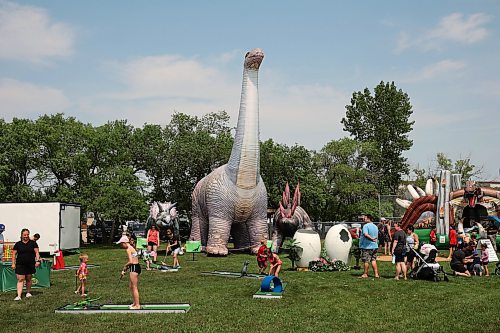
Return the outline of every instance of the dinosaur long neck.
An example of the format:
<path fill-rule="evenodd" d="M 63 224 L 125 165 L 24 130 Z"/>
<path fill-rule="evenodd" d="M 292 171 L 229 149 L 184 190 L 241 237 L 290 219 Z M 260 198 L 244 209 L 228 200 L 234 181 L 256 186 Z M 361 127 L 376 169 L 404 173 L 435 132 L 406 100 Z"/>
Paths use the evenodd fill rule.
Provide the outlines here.
<path fill-rule="evenodd" d="M 259 180 L 260 176 L 260 159 L 259 136 L 259 108 L 258 85 L 258 70 L 244 68 L 241 98 L 238 120 L 234 143 L 228 165 L 228 173 L 234 184 L 241 188 L 248 189 L 254 188 Z"/>

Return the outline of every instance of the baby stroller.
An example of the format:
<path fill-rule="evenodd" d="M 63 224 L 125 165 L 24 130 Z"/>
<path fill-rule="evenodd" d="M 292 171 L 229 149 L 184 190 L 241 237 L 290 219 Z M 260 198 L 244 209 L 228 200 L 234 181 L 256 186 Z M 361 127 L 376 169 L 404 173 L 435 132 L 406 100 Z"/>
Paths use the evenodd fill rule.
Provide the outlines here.
<path fill-rule="evenodd" d="M 438 252 L 435 246 L 430 244 L 424 244 L 421 249 L 420 253 L 413 249 L 409 250 L 414 251 L 415 255 L 416 264 L 415 268 L 410 271 L 409 276 L 414 279 L 429 280 L 436 282 L 443 280 L 448 281 L 447 275 L 444 271 L 442 266 L 436 262 L 436 257 Z M 440 275 L 443 275 L 442 279 Z"/>

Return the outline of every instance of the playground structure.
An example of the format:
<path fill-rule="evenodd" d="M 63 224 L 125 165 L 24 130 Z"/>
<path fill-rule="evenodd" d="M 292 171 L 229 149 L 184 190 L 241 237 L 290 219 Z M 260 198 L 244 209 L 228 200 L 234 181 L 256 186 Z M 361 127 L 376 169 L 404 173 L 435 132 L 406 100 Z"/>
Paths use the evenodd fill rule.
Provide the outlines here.
<path fill-rule="evenodd" d="M 500 191 L 489 187 L 483 187 L 477 186 L 473 181 L 467 181 L 464 187 L 461 186 L 461 179 L 460 175 L 452 174 L 447 170 L 442 170 L 437 178 L 429 179 L 426 184 L 425 191 L 416 186 L 410 185 L 407 186 L 408 191 L 413 198 L 412 202 L 400 199 L 396 199 L 397 203 L 407 209 L 401 221 L 401 227 L 405 230 L 410 226 L 414 225 L 421 215 L 426 212 L 431 212 L 435 214 L 436 230 L 438 238 L 438 243 L 447 243 L 450 226 L 457 225 L 458 232 L 464 232 L 464 228 L 470 228 L 477 226 L 480 232 L 484 232 L 484 227 L 489 224 L 495 222 L 489 221 L 488 216 L 495 213 L 498 214 L 498 207 L 500 204 Z M 457 224 L 455 220 L 455 216 L 461 209 L 462 213 Z"/>

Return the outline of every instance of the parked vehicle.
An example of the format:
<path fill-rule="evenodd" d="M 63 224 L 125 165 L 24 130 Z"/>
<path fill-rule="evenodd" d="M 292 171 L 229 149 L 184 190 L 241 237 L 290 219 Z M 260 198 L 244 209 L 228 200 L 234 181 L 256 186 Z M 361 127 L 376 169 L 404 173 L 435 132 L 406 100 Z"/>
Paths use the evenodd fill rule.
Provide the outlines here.
<path fill-rule="evenodd" d="M 137 238 L 145 238 L 146 236 L 146 223 L 142 223 L 137 221 L 129 221 L 126 223 L 127 227 L 127 231 L 134 234 Z"/>
<path fill-rule="evenodd" d="M 100 244 L 108 241 L 111 234 L 112 226 L 112 221 L 104 221 L 96 220 L 94 224 L 88 226 L 87 234 L 87 238 L 89 243 Z M 121 230 L 121 226 L 117 223 L 115 223 L 115 227 L 114 234 L 112 241 L 118 241 L 122 234 Z"/>
<path fill-rule="evenodd" d="M 0 203 L 0 214 L 2 223 L 7 227 L 3 234 L 6 242 L 18 242 L 20 233 L 23 228 L 29 229 L 32 236 L 37 232 L 41 236 L 37 243 L 39 247 L 40 252 L 47 252 L 52 253 L 57 250 L 67 250 L 80 248 L 81 232 L 80 217 L 80 205 L 67 203 L 53 202 L 47 202 L 43 203 Z"/>

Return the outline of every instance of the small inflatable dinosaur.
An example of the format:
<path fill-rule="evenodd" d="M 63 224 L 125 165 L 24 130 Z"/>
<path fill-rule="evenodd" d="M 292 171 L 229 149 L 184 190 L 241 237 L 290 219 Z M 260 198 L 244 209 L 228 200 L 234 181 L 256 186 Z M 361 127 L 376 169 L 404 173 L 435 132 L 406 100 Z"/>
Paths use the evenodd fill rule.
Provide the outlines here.
<path fill-rule="evenodd" d="M 272 247 L 275 252 L 279 252 L 281 246 L 285 237 L 293 237 L 295 233 L 298 229 L 305 229 L 312 230 L 312 223 L 307 213 L 300 205 L 300 183 L 296 186 L 294 194 L 293 201 L 290 201 L 290 188 L 287 182 L 283 194 L 282 199 L 279 204 L 279 208 L 275 213 L 273 220 L 273 233 L 272 235 L 273 247 Z"/>

